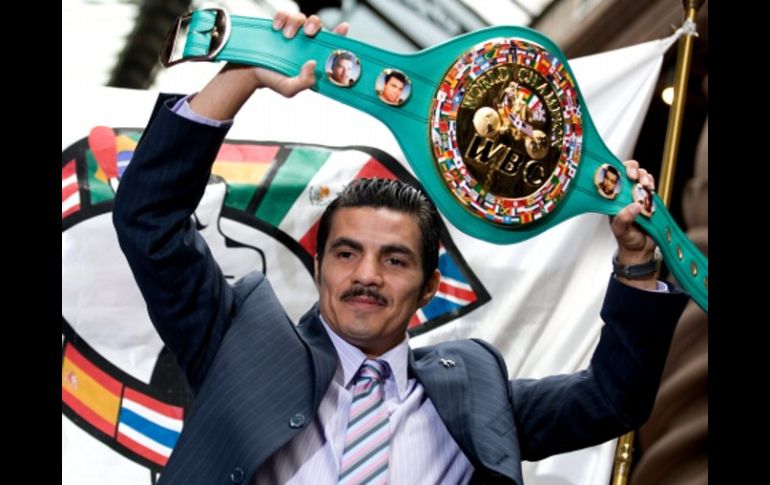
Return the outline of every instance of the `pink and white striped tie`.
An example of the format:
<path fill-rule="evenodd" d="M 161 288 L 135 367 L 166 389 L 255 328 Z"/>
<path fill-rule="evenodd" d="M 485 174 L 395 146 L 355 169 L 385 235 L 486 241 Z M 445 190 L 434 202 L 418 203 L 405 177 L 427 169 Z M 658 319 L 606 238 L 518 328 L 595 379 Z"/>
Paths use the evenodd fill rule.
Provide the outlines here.
<path fill-rule="evenodd" d="M 366 360 L 359 370 L 354 389 L 339 477 L 339 483 L 347 485 L 356 484 L 386 484 L 388 480 L 388 465 L 390 440 L 389 417 L 384 401 L 384 379 L 388 374 L 389 367 L 386 361 Z"/>

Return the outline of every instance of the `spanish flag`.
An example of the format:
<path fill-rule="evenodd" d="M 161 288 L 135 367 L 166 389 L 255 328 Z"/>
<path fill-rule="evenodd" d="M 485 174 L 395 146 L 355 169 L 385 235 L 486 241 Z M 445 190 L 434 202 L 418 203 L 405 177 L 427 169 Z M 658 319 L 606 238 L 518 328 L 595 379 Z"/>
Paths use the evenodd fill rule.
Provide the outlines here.
<path fill-rule="evenodd" d="M 62 366 L 62 402 L 68 406 L 82 418 L 101 431 L 110 436 L 114 436 L 117 423 L 123 385 L 90 362 L 68 342 L 65 348 Z"/>

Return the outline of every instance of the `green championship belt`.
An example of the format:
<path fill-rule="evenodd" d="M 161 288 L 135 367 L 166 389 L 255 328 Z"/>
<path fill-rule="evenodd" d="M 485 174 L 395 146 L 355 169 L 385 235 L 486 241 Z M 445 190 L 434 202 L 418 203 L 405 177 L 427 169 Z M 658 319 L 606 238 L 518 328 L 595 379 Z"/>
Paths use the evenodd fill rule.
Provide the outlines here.
<path fill-rule="evenodd" d="M 307 60 L 314 59 L 324 72 L 313 88 L 320 93 L 375 116 L 391 129 L 420 181 L 443 214 L 459 229 L 477 238 L 500 244 L 519 242 L 536 235 L 576 215 L 587 212 L 615 215 L 634 199 L 645 207 L 636 221 L 658 244 L 668 268 L 701 308 L 708 312 L 708 261 L 677 225 L 658 195 L 627 179 L 623 164 L 606 148 L 589 114 L 564 54 L 551 40 L 529 28 L 507 26 L 491 27 L 467 34 L 414 54 L 394 53 L 323 30 L 312 38 L 302 35 L 289 40 L 273 28 L 271 19 L 230 16 L 221 9 L 209 9 L 182 16 L 171 30 L 160 58 L 165 66 L 188 60 L 221 61 L 260 66 L 294 77 Z M 182 57 L 175 58 L 174 51 L 183 30 L 187 30 Z"/>

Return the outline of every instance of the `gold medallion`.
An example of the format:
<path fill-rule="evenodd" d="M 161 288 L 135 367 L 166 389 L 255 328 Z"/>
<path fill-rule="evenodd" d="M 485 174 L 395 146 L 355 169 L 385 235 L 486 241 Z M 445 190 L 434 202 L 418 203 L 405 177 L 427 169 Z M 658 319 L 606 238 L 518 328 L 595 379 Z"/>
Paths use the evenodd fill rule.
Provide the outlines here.
<path fill-rule="evenodd" d="M 525 197 L 539 189 L 556 166 L 559 156 L 563 130 L 561 123 L 553 122 L 561 118 L 558 102 L 546 107 L 544 100 L 548 97 L 555 100 L 554 89 L 530 69 L 513 64 L 507 64 L 487 71 L 470 83 L 457 115 L 458 143 L 465 162 L 472 176 L 488 191 L 496 195 L 509 198 Z M 528 86 L 516 80 L 528 79 L 542 85 L 542 93 L 537 93 Z"/>
<path fill-rule="evenodd" d="M 551 212 L 562 199 L 577 171 L 582 143 L 582 122 L 576 87 L 569 73 L 559 61 L 541 46 L 522 39 L 495 39 L 474 47 L 459 58 L 446 74 L 436 93 L 431 111 L 431 136 L 435 161 L 451 193 L 469 210 L 476 215 L 503 225 L 520 225 L 532 222 Z"/>

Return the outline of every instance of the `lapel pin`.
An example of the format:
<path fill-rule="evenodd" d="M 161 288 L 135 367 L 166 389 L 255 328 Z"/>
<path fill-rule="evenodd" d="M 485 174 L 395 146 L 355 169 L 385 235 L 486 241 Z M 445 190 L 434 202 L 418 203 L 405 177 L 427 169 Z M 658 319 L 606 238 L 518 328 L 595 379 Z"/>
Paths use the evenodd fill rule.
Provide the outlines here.
<path fill-rule="evenodd" d="M 440 363 L 446 368 L 450 368 L 455 366 L 455 361 L 454 361 L 450 359 L 442 359 L 444 358 L 440 359 Z"/>

